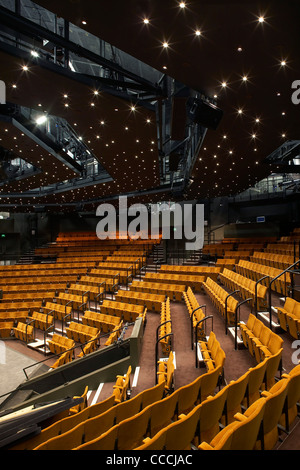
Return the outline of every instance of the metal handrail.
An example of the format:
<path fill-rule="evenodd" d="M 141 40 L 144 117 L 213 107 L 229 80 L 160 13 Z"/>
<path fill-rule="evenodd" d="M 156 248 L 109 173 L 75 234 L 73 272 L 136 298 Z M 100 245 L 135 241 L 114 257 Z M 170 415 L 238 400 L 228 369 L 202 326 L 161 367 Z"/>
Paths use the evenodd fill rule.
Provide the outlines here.
<path fill-rule="evenodd" d="M 49 357 L 30 365 L 23 368 L 23 371 L 25 375 L 27 380 L 28 380 L 28 376 L 26 372 L 26 370 L 37 365 L 45 362 L 49 360 L 50 359 Z M 51 358 L 55 357 L 59 357 L 66 352 L 71 351 L 73 351 L 73 355 L 75 358 L 74 353 L 75 349 L 79 347 L 77 346 L 73 346 L 73 347 L 66 350 L 58 354 L 54 354 Z M 112 334 L 112 332 L 109 332 L 99 336 L 98 339 L 100 341 L 102 337 L 103 338 Z M 83 347 L 92 341 L 95 341 L 95 339 L 91 339 L 82 344 Z M 113 332 L 117 332 L 124 329 L 124 326 L 123 326 L 117 330 Z M 129 326 L 135 324 L 133 323 L 128 323 L 127 325 Z"/>
<path fill-rule="evenodd" d="M 257 318 L 258 310 L 258 305 L 257 292 L 258 284 L 263 280 L 267 278 L 271 279 L 269 275 L 266 275 L 256 281 L 255 286 L 255 315 Z"/>
<path fill-rule="evenodd" d="M 246 299 L 240 302 L 237 306 L 235 310 L 235 350 L 237 350 L 237 333 L 238 317 L 238 313 L 237 315 L 238 309 L 240 312 L 240 307 L 247 302 L 252 301 L 253 301 L 253 297 Z"/>
<path fill-rule="evenodd" d="M 269 307 L 269 318 L 270 328 L 272 332 L 272 286 L 273 282 L 274 282 L 283 275 L 284 275 L 288 272 L 292 272 L 291 269 L 300 262 L 300 259 L 294 263 L 287 268 L 279 274 L 270 280 L 268 291 Z M 286 287 L 285 289 L 285 295 L 286 293 Z"/>
<path fill-rule="evenodd" d="M 157 384 L 157 372 L 158 354 L 158 345 L 160 342 L 161 341 L 167 337 L 172 336 L 174 336 L 173 335 L 172 331 L 171 333 L 167 333 L 167 334 L 161 337 L 156 341 L 155 350 L 155 384 Z"/>
<path fill-rule="evenodd" d="M 171 323 L 172 325 L 172 320 L 167 320 L 159 324 L 156 330 L 156 341 L 158 338 L 158 332 L 161 327 L 167 323 Z"/>
<path fill-rule="evenodd" d="M 228 323 L 227 313 L 228 305 L 228 299 L 235 294 L 239 292 L 240 292 L 240 290 L 236 290 L 227 295 L 227 296 L 225 300 L 225 335 L 227 335 Z"/>
<path fill-rule="evenodd" d="M 195 329 L 195 344 L 199 343 L 198 342 L 197 340 L 198 336 L 198 330 L 199 324 L 205 321 L 210 318 L 212 319 L 212 331 L 213 329 L 213 315 L 210 315 L 206 316 L 202 319 L 197 322 Z M 195 364 L 196 368 L 198 368 L 197 353 L 197 347 L 195 347 Z"/>
<path fill-rule="evenodd" d="M 195 312 L 204 307 L 206 313 L 206 305 L 203 305 L 199 306 L 195 309 L 192 312 L 190 317 L 191 333 L 191 347 L 192 351 L 194 347 L 193 334 L 193 329 L 194 331 L 193 324 L 193 317 Z"/>

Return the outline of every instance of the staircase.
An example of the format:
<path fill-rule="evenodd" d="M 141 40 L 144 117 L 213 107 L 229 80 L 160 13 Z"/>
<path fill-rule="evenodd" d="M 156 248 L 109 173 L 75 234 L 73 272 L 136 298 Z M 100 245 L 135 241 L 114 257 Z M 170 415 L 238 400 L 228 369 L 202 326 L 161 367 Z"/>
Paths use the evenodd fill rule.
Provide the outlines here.
<path fill-rule="evenodd" d="M 35 250 L 33 249 L 28 251 L 21 256 L 16 264 L 19 265 L 35 264 Z"/>

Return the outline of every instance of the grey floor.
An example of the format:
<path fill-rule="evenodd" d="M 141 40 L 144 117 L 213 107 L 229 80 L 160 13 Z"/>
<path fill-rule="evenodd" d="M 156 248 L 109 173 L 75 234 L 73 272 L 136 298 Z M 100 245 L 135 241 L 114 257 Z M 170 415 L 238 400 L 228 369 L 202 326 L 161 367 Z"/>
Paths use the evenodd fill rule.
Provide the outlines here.
<path fill-rule="evenodd" d="M 18 385 L 26 380 L 26 377 L 22 369 L 37 362 L 36 361 L 7 346 L 7 342 L 0 339 L 0 404 L 5 398 L 3 395 L 14 390 Z"/>

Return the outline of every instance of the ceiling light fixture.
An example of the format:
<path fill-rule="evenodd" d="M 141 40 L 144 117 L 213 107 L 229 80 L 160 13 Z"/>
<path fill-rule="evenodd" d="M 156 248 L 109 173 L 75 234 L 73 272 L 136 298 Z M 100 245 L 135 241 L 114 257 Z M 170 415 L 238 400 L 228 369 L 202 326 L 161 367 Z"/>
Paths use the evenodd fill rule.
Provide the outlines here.
<path fill-rule="evenodd" d="M 42 115 L 38 117 L 35 120 L 35 121 L 37 125 L 41 125 L 45 123 L 47 121 L 47 117 L 46 115 Z"/>

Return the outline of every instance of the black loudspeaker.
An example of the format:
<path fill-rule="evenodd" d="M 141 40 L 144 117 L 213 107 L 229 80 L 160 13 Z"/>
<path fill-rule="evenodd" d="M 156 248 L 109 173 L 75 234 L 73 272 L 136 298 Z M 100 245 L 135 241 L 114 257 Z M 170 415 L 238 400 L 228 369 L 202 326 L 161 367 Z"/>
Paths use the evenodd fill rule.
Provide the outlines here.
<path fill-rule="evenodd" d="M 187 102 L 187 114 L 190 120 L 196 123 L 200 124 L 204 127 L 216 130 L 223 116 L 223 111 L 211 103 L 205 102 L 200 99 L 190 97 Z"/>
<path fill-rule="evenodd" d="M 181 157 L 181 155 L 174 152 L 171 152 L 169 156 L 169 171 L 177 171 L 178 169 L 179 164 Z"/>

